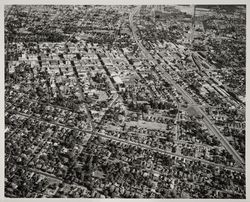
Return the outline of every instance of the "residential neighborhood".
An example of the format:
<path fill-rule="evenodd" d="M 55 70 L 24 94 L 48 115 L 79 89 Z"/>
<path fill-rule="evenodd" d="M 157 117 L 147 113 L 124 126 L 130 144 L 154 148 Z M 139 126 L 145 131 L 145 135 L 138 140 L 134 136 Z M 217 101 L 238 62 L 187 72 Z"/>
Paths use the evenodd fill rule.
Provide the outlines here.
<path fill-rule="evenodd" d="M 246 108 L 246 5 L 5 5 L 4 29 L 5 49 L 5 197 L 10 198 L 133 198 L 246 199 L 246 194 Z"/>

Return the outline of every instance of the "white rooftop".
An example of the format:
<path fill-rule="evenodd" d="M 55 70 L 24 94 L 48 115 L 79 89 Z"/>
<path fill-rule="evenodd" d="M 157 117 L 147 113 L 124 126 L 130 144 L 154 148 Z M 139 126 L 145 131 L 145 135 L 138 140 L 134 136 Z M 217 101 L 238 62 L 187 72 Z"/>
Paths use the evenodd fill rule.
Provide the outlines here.
<path fill-rule="evenodd" d="M 123 83 L 120 77 L 118 76 L 114 76 L 113 78 L 116 83 L 118 84 L 122 84 Z"/>

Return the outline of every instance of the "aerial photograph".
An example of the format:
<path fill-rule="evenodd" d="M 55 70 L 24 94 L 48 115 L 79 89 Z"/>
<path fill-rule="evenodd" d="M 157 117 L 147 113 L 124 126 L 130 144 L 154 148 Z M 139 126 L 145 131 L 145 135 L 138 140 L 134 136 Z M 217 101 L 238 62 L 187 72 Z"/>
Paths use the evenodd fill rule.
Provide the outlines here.
<path fill-rule="evenodd" d="M 4 198 L 109 198 L 216 199 L 246 199 L 246 167 L 245 163 L 246 105 L 246 5 L 90 5 L 18 5 L 4 5 L 4 180 Z"/>

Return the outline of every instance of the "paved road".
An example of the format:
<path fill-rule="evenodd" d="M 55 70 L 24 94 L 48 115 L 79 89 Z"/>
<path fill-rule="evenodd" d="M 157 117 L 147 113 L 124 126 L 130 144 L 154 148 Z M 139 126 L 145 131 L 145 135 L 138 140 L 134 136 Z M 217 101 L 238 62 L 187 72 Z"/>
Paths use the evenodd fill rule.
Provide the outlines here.
<path fill-rule="evenodd" d="M 120 96 L 116 93 L 114 96 L 113 100 L 111 102 L 105 111 L 99 122 L 100 126 L 101 125 L 103 120 L 105 116 L 109 110 L 113 105 L 115 102 L 119 97 Z"/>
<path fill-rule="evenodd" d="M 142 51 L 143 49 L 142 53 L 146 56 L 148 56 L 148 53 L 142 44 L 140 43 L 138 38 L 136 34 L 136 28 L 133 23 L 133 16 L 139 11 L 140 11 L 141 6 L 137 6 L 130 15 L 129 17 L 130 27 L 131 27 L 134 38 L 137 44 L 141 49 Z"/>
<path fill-rule="evenodd" d="M 242 103 L 241 103 L 234 101 L 234 98 L 226 92 L 227 91 L 223 89 L 218 85 L 216 83 L 216 88 L 217 88 L 225 92 L 226 94 L 226 96 L 224 96 L 225 100 L 226 98 L 228 102 L 234 104 L 232 105 L 236 105 L 238 110 L 242 113 L 245 113 L 245 105 Z M 198 56 L 197 57 L 197 53 L 192 51 L 192 59 L 197 66 L 196 62 L 199 63 L 199 66 L 203 66 L 201 64 L 201 62 L 206 64 L 209 68 L 211 70 L 215 69 L 212 65 L 208 64 L 205 60 Z M 207 80 L 211 80 L 209 81 L 213 82 L 211 78 L 207 76 L 206 75 Z M 207 71 L 204 67 L 203 69 L 207 74 Z M 194 58 L 196 55 L 196 61 L 195 63 L 195 58 Z"/>
<path fill-rule="evenodd" d="M 29 115 L 19 114 L 25 116 L 26 118 L 23 122 L 22 120 L 22 124 L 21 122 L 17 127 L 16 125 L 16 129 L 15 129 L 6 137 L 5 135 L 5 141 L 12 137 L 21 127 L 22 125 L 30 119 L 32 118 L 33 114 Z"/>
<path fill-rule="evenodd" d="M 155 64 L 157 64 L 157 62 L 145 48 L 140 42 L 137 35 L 136 34 L 136 29 L 133 23 L 133 16 L 140 10 L 140 6 L 139 6 L 130 14 L 129 18 L 130 24 L 134 38 L 137 44 L 141 49 L 144 55 L 145 56 L 150 59 L 154 61 Z M 195 103 L 189 95 L 185 93 L 185 91 L 175 82 L 172 79 L 169 75 L 165 73 L 164 75 L 166 79 L 169 83 L 172 83 L 177 90 L 183 94 L 185 98 L 189 103 L 193 104 Z M 165 72 L 165 70 L 161 67 L 157 65 L 157 67 L 162 71 L 160 72 Z"/>
<path fill-rule="evenodd" d="M 37 169 L 24 166 L 20 165 L 16 165 L 16 164 L 14 165 L 22 169 L 42 175 L 48 178 L 56 181 L 60 183 L 61 182 L 62 182 L 67 185 L 70 186 L 75 186 L 80 188 L 87 189 L 87 188 L 83 186 L 76 183 L 70 184 L 66 182 L 61 178 L 60 177 L 56 177 L 55 175 L 45 172 L 42 171 Z"/>
<path fill-rule="evenodd" d="M 79 88 L 80 95 L 80 99 L 82 102 L 82 104 L 81 104 L 85 109 L 86 115 L 87 113 L 88 121 L 90 122 L 91 126 L 91 130 L 95 131 L 93 130 L 95 130 L 95 126 L 92 119 L 90 110 L 89 109 L 86 103 L 83 102 L 85 96 L 84 96 L 81 85 L 80 84 L 79 79 L 74 71 L 74 75 L 76 79 L 78 90 Z"/>
<path fill-rule="evenodd" d="M 232 146 L 228 141 L 220 132 L 205 113 L 204 113 L 199 107 L 195 106 L 193 107 L 204 116 L 204 122 L 207 126 L 220 140 L 223 145 L 227 150 L 242 167 L 245 168 L 245 163 L 238 153 Z M 157 64 L 157 62 L 143 46 L 139 41 L 138 38 L 136 34 L 136 30 L 133 23 L 133 16 L 140 10 L 140 6 L 139 6 L 134 9 L 134 11 L 130 14 L 129 18 L 130 24 L 132 31 L 133 36 L 136 42 L 141 49 L 144 53 L 145 56 L 152 60 Z M 177 84 L 173 80 L 170 75 L 169 76 L 161 66 L 157 65 L 157 66 L 162 73 L 165 77 L 183 96 L 189 103 L 194 104 L 196 103 L 190 95 Z"/>
<path fill-rule="evenodd" d="M 175 156 L 190 160 L 199 161 L 204 162 L 202 163 L 213 165 L 219 167 L 226 168 L 226 169 L 238 172 L 244 172 L 242 168 L 229 167 L 219 164 L 218 164 L 204 160 L 178 154 L 169 152 L 161 149 L 156 148 L 152 148 L 152 147 L 147 145 L 133 142 L 126 140 L 121 139 L 116 137 L 93 131 L 86 131 L 79 129 L 69 127 L 59 123 L 51 122 L 46 121 L 39 118 L 34 117 L 30 117 L 30 116 L 20 112 L 15 111 L 15 113 L 38 120 L 39 121 L 60 126 L 67 128 L 90 133 L 95 136 L 101 136 L 114 140 L 128 144 L 141 147 L 144 148 L 156 151 L 156 152 L 165 153 L 169 155 Z"/>
<path fill-rule="evenodd" d="M 7 12 L 4 18 L 5 25 L 7 23 L 9 14 L 10 14 L 14 6 L 13 4 L 12 7 L 11 5 Z"/>
<path fill-rule="evenodd" d="M 141 148 L 152 150 L 160 153 L 164 153 L 169 155 L 174 156 L 181 158 L 187 159 L 193 161 L 201 161 L 203 163 L 213 165 L 213 166 L 223 168 L 234 171 L 244 173 L 244 170 L 240 168 L 232 167 L 225 166 L 221 164 L 218 164 L 201 159 L 193 158 L 195 157 L 186 156 L 174 153 L 168 152 L 168 151 L 157 148 L 153 148 L 150 146 L 143 144 L 133 142 L 126 140 L 121 139 L 116 137 L 107 135 L 102 133 L 96 133 L 100 136 L 111 139 L 116 141 L 123 142 L 123 143 L 133 145 L 139 147 L 143 147 Z"/>
<path fill-rule="evenodd" d="M 33 116 L 33 113 L 32 115 L 28 115 L 24 113 L 16 111 L 17 110 L 10 110 L 13 112 L 17 114 L 19 114 L 28 118 L 25 120 L 32 119 L 42 122 L 50 124 L 56 125 L 60 127 L 64 127 L 72 130 L 75 130 L 87 133 L 91 133 L 94 131 L 92 130 L 85 130 L 81 129 L 68 126 L 65 125 L 54 121 L 47 121 L 38 117 Z M 24 122 L 19 126 L 20 127 Z M 10 134 L 8 137 L 9 139 Z M 13 131 L 14 132 L 17 130 Z"/>

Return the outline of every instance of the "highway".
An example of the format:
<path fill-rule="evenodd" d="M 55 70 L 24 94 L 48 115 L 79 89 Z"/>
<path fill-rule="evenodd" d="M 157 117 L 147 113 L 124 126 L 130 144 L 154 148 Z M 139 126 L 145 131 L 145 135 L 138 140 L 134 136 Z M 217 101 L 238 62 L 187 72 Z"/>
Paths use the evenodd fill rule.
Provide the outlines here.
<path fill-rule="evenodd" d="M 130 27 L 131 27 L 134 38 L 137 44 L 142 51 L 142 52 L 144 55 L 145 56 L 149 56 L 147 55 L 151 56 L 144 47 L 139 41 L 139 40 L 136 34 L 135 35 L 136 29 L 136 28 L 133 23 L 133 16 L 139 11 L 140 11 L 141 6 L 137 6 L 130 15 L 129 17 Z"/>
<path fill-rule="evenodd" d="M 220 132 L 205 113 L 198 107 L 194 105 L 195 110 L 201 114 L 204 118 L 204 122 L 209 130 L 215 134 L 219 139 L 228 152 L 232 155 L 236 162 L 238 162 L 241 167 L 245 168 L 245 163 L 238 153 L 232 146 L 224 136 Z M 157 62 L 143 46 L 140 42 L 139 43 L 138 37 L 136 34 L 136 29 L 133 23 L 133 17 L 139 10 L 140 12 L 140 6 L 139 6 L 134 9 L 134 11 L 130 14 L 129 18 L 130 24 L 132 31 L 133 36 L 137 44 L 141 49 L 144 54 L 147 58 L 152 60 L 156 64 L 158 63 Z M 161 66 L 157 65 L 158 68 L 165 77 L 182 95 L 188 102 L 192 104 L 192 105 L 196 103 L 190 95 L 183 89 L 177 84 L 175 83 L 171 77 Z"/>

